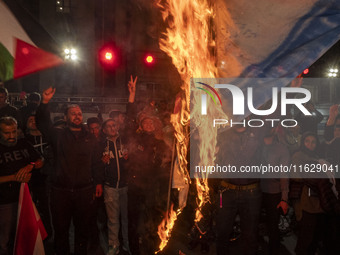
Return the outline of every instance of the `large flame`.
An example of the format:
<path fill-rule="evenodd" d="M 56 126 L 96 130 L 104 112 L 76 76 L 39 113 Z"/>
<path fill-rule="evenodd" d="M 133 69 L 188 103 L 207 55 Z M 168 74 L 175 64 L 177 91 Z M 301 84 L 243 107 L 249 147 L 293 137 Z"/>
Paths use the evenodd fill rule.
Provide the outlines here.
<path fill-rule="evenodd" d="M 214 15 L 213 8 L 208 0 L 170 0 L 160 1 L 156 3 L 161 10 L 164 21 L 169 25 L 163 38 L 160 39 L 160 48 L 170 56 L 181 77 L 182 81 L 181 87 L 183 91 L 181 98 L 181 109 L 178 114 L 173 114 L 171 121 L 175 129 L 175 134 L 177 141 L 177 156 L 182 174 L 186 178 L 190 179 L 187 167 L 187 153 L 189 134 L 189 130 L 188 126 L 190 118 L 194 123 L 199 138 L 200 158 L 202 165 L 211 165 L 214 160 L 217 132 L 213 128 L 210 121 L 206 119 L 202 119 L 200 112 L 200 103 L 201 93 L 197 91 L 194 94 L 192 105 L 194 105 L 190 112 L 190 78 L 215 78 L 217 75 L 216 51 L 213 30 L 213 21 Z M 200 213 L 202 206 L 209 202 L 209 189 L 207 180 L 207 176 L 196 176 L 196 183 L 198 199 L 195 222 L 199 222 L 204 215 Z M 176 220 L 178 213 L 174 212 L 172 207 L 159 227 L 159 236 L 161 239 L 160 251 L 165 247 L 170 236 L 174 221 Z M 212 119 L 212 112 L 215 111 L 222 113 L 221 109 L 217 109 L 214 107 L 209 107 L 208 114 Z"/>

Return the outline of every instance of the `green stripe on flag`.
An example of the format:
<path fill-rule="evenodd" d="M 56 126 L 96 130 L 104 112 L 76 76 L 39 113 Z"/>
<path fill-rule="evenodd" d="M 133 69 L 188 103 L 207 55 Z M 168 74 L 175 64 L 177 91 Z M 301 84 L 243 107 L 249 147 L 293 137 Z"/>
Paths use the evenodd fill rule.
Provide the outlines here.
<path fill-rule="evenodd" d="M 2 43 L 0 43 L 0 78 L 2 81 L 6 81 L 12 79 L 13 77 L 14 58 L 12 56 Z"/>

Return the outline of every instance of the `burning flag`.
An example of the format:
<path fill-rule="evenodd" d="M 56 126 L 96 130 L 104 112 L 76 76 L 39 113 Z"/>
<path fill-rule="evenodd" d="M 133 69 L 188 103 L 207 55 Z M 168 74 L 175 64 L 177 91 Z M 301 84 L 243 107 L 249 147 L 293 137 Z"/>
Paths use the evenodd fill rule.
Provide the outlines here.
<path fill-rule="evenodd" d="M 319 0 L 283 1 L 262 0 L 258 1 L 236 0 L 158 0 L 157 4 L 162 13 L 163 20 L 168 26 L 159 43 L 162 50 L 170 56 L 181 77 L 183 94 L 181 108 L 178 114 L 171 119 L 176 131 L 176 138 L 180 144 L 177 150 L 177 156 L 180 161 L 180 167 L 184 177 L 188 174 L 186 158 L 187 153 L 185 141 L 190 138 L 186 126 L 190 123 L 191 128 L 190 132 L 191 140 L 198 140 L 199 165 L 213 165 L 216 153 L 217 135 L 217 130 L 208 125 L 211 121 L 201 116 L 201 90 L 194 91 L 190 98 L 190 88 L 195 87 L 191 78 L 200 78 L 200 83 L 209 84 L 211 80 L 203 78 L 215 78 L 221 77 L 230 78 L 244 77 L 249 78 L 285 78 L 276 83 L 268 83 L 280 87 L 285 86 L 313 63 L 334 44 L 340 39 L 340 2 Z M 209 202 L 209 189 L 206 175 L 195 175 L 198 195 L 198 208 L 196 214 L 196 223 L 202 219 L 201 208 Z M 226 94 L 220 93 L 224 107 L 209 107 L 207 115 L 211 117 L 216 114 L 223 116 L 232 111 L 229 109 L 231 104 Z M 269 84 L 265 84 L 254 89 L 255 100 L 254 107 L 258 107 L 267 101 L 272 88 L 267 88 L 266 92 L 260 93 Z M 167 240 L 172 232 L 168 230 L 158 234 L 162 240 Z M 242 83 L 241 89 L 246 89 L 252 84 Z M 218 83 L 216 78 L 211 85 Z"/>
<path fill-rule="evenodd" d="M 181 102 L 176 104 L 175 113 L 171 117 L 171 122 L 174 126 L 177 143 L 176 150 L 180 174 L 185 177 L 188 177 L 187 164 L 187 159 L 189 139 L 190 101 L 190 77 L 215 77 L 217 73 L 213 51 L 214 45 L 211 22 L 213 15 L 213 7 L 206 1 L 168 1 L 159 1 L 158 5 L 162 11 L 163 18 L 169 25 L 164 37 L 160 39 L 160 48 L 170 56 L 181 77 L 183 93 L 181 93 Z M 171 209 L 166 215 L 168 216 L 164 226 L 160 225 L 158 234 L 161 240 L 160 251 L 164 248 L 169 240 L 174 222 L 178 215 Z M 200 179 L 196 178 L 196 186 L 198 190 L 198 208 L 202 207 L 209 200 L 208 191 L 207 178 Z M 197 218 L 201 217 L 199 208 L 196 213 Z M 210 157 L 213 154 L 207 153 L 206 156 Z M 209 135 L 214 135 L 212 131 Z"/>
<path fill-rule="evenodd" d="M 54 51 L 56 48 L 53 41 L 50 36 L 33 17 L 15 1 L 0 0 L 0 80 L 4 81 L 21 77 L 44 69 L 59 65 L 63 63 L 62 59 L 55 55 L 47 51 Z"/>
<path fill-rule="evenodd" d="M 340 1 L 311 0 L 291 1 L 278 1 L 262 0 L 258 1 L 236 0 L 218 0 L 216 6 L 215 31 L 216 35 L 219 77 L 283 78 L 288 77 L 292 79 L 296 77 L 312 64 L 340 39 Z M 230 71 L 235 64 L 240 68 L 235 71 Z M 229 59 L 236 60 L 233 62 Z"/>
<path fill-rule="evenodd" d="M 273 86 L 280 88 L 286 86 L 296 77 L 323 55 L 326 51 L 340 39 L 340 1 L 311 0 L 275 2 L 268 0 L 255 1 L 235 0 L 217 0 L 216 5 L 216 16 L 215 21 L 217 62 L 219 77 L 227 78 L 246 77 L 247 81 L 237 84 L 244 94 L 249 87 L 254 87 L 254 107 L 258 108 L 271 98 Z M 222 101 L 227 103 L 223 105 L 223 110 L 230 118 L 232 110 L 230 94 L 220 89 Z M 264 80 L 248 78 L 260 78 L 271 79 L 270 82 L 263 82 Z M 248 108 L 245 115 L 249 114 Z M 232 66 L 238 66 L 237 70 Z"/>
<path fill-rule="evenodd" d="M 32 200 L 27 183 L 22 183 L 21 185 L 20 192 L 18 208 L 18 215 L 16 236 L 15 240 L 14 255 L 41 255 L 45 254 L 44 249 L 43 241 L 47 236 L 45 229 L 35 206 Z"/>

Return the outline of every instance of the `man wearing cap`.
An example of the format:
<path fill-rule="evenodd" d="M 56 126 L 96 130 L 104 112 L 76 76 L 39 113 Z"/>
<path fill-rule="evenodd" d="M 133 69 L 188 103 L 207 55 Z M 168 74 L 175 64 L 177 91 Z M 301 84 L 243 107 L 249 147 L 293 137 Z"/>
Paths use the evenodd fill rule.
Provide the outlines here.
<path fill-rule="evenodd" d="M 75 230 L 74 254 L 82 255 L 87 254 L 88 226 L 91 212 L 90 208 L 93 202 L 94 188 L 95 186 L 95 196 L 102 196 L 102 187 L 100 175 L 103 170 L 100 152 L 98 145 L 93 135 L 88 132 L 82 123 L 83 119 L 82 111 L 78 105 L 71 105 L 65 110 L 66 123 L 66 127 L 57 128 L 53 128 L 50 117 L 50 113 L 48 109 L 48 103 L 52 98 L 56 90 L 50 87 L 43 92 L 42 97 L 42 102 L 37 110 L 36 119 L 38 128 L 49 140 L 52 146 L 54 153 L 54 171 L 51 178 L 51 206 L 52 220 L 55 232 L 55 253 L 64 255 L 70 253 L 69 242 L 69 228 L 72 219 Z"/>

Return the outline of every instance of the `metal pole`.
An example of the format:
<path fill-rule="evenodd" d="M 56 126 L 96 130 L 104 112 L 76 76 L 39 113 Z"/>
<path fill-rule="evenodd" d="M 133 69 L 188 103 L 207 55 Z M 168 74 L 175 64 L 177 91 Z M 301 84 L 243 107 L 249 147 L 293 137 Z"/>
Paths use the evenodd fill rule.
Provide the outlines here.
<path fill-rule="evenodd" d="M 170 173 L 169 183 L 168 190 L 167 208 L 167 209 L 166 224 L 167 222 L 169 217 L 170 203 L 171 192 L 172 184 L 173 174 L 174 168 L 175 154 L 176 142 L 176 138 L 174 138 L 172 152 L 172 157 Z"/>

